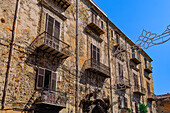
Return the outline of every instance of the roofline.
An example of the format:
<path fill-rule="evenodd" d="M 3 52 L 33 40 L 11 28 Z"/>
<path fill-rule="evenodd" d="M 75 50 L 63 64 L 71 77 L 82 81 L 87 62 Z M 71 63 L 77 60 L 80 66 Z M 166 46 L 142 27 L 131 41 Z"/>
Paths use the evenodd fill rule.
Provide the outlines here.
<path fill-rule="evenodd" d="M 136 45 L 137 46 L 134 42 L 123 33 L 112 21 L 108 18 L 106 13 L 92 0 L 88 0 L 97 10 L 98 8 L 98 10 L 106 19 L 109 23 L 110 24 L 114 27 L 115 27 L 115 29 L 123 35 L 132 45 Z M 149 55 L 141 48 L 141 53 L 142 51 L 143 55 L 147 57 L 150 62 L 153 61 Z"/>

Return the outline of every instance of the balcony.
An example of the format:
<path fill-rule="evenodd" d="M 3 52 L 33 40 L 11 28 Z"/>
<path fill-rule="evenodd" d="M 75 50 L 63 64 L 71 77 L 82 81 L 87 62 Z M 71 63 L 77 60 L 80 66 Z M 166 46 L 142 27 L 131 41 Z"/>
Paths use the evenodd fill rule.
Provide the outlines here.
<path fill-rule="evenodd" d="M 45 32 L 41 34 L 33 41 L 34 45 L 43 51 L 50 54 L 55 57 L 59 58 L 64 59 L 68 58 L 71 54 L 71 49 L 70 45 L 67 44 L 61 40 L 53 36 L 52 36 L 46 32 Z"/>
<path fill-rule="evenodd" d="M 90 59 L 88 60 L 86 60 L 84 66 L 85 66 L 85 70 L 93 72 L 99 74 L 101 76 L 108 78 L 110 78 L 110 71 L 109 67 L 105 65 L 100 62 L 95 61 L 97 60 Z"/>
<path fill-rule="evenodd" d="M 156 100 L 156 98 L 155 94 L 150 92 L 150 94 L 148 91 L 148 100 L 152 101 Z"/>
<path fill-rule="evenodd" d="M 137 64 L 140 64 L 141 62 L 140 57 L 138 53 L 132 53 L 130 60 Z"/>
<path fill-rule="evenodd" d="M 66 97 L 66 93 L 56 91 L 48 90 L 42 90 L 41 93 L 40 97 L 38 98 L 36 104 L 42 107 L 47 107 L 47 109 L 57 108 L 61 110 L 61 109 L 66 108 L 66 102 L 67 98 Z"/>
<path fill-rule="evenodd" d="M 124 77 L 122 78 L 123 77 L 118 77 L 117 80 L 117 89 L 120 90 L 124 90 L 131 87 L 129 79 L 128 79 Z"/>
<path fill-rule="evenodd" d="M 134 93 L 140 95 L 145 95 L 146 91 L 145 88 L 144 88 L 140 86 L 141 87 L 137 86 L 134 86 Z"/>
<path fill-rule="evenodd" d="M 86 25 L 90 28 L 92 29 L 90 30 L 92 30 L 99 35 L 101 35 L 105 33 L 103 29 L 100 24 L 101 24 L 99 20 L 100 19 L 94 19 L 92 15 L 91 21 Z"/>
<path fill-rule="evenodd" d="M 130 67 L 137 71 L 139 71 L 139 69 L 135 64 L 131 63 L 130 62 Z"/>
<path fill-rule="evenodd" d="M 41 1 L 43 5 L 44 3 L 46 7 L 47 6 L 48 6 L 47 4 L 51 5 L 50 6 L 57 5 L 61 7 L 59 8 L 66 10 L 71 4 L 71 0 L 43 0 Z"/>
<path fill-rule="evenodd" d="M 121 108 L 120 111 L 120 113 L 129 113 L 129 110 L 126 108 Z"/>
<path fill-rule="evenodd" d="M 145 69 L 144 70 L 149 73 L 152 73 L 152 68 L 150 63 L 149 62 L 146 66 L 145 64 Z"/>

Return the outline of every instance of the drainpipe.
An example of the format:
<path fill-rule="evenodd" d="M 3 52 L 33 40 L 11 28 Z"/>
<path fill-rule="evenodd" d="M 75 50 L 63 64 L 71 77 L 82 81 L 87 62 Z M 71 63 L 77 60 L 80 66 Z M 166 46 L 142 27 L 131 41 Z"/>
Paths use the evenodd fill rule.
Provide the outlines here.
<path fill-rule="evenodd" d="M 109 23 L 107 20 L 107 35 L 108 49 L 108 62 L 109 68 L 110 82 L 110 91 L 111 99 L 110 97 L 111 101 L 111 105 L 112 105 L 113 101 L 112 92 L 112 77 L 111 70 L 111 66 L 110 62 L 111 64 L 110 59 L 110 45 L 109 32 Z M 111 106 L 111 112 L 112 113 L 113 113 L 113 106 Z"/>
<path fill-rule="evenodd" d="M 78 43 L 79 39 L 79 0 L 76 0 L 76 81 L 75 88 L 76 86 L 75 97 L 75 113 L 78 113 L 78 81 L 79 67 L 79 41 Z"/>
<path fill-rule="evenodd" d="M 10 46 L 9 54 L 8 59 L 7 71 L 6 72 L 5 83 L 3 92 L 1 109 L 2 111 L 4 108 L 5 101 L 7 88 L 9 73 L 10 75 L 10 69 L 12 57 L 13 49 L 14 42 L 16 30 L 17 22 L 18 13 L 19 9 L 20 0 L 17 0 L 16 2 L 16 6 L 14 18 L 13 24 L 12 35 Z"/>

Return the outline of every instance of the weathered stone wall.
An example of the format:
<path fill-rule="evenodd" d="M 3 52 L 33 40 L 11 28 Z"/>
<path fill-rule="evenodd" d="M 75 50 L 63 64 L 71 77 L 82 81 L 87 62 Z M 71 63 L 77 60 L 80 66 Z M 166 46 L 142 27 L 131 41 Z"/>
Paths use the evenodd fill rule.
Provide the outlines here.
<path fill-rule="evenodd" d="M 56 4 L 51 1 L 48 3 L 56 10 L 52 11 L 48 6 L 41 5 L 39 0 L 28 0 L 30 1 L 21 0 L 20 5 L 18 16 L 15 40 L 14 43 L 18 45 L 14 45 L 12 60 L 11 64 L 10 73 L 8 81 L 7 93 L 5 103 L 5 109 L 12 109 L 17 108 L 23 110 L 25 107 L 30 108 L 33 104 L 36 99 L 40 96 L 40 91 L 35 90 L 36 84 L 37 67 L 42 67 L 58 72 L 58 79 L 57 86 L 56 90 L 67 93 L 68 100 L 66 105 L 66 109 L 61 110 L 62 113 L 75 112 L 75 85 L 76 53 L 75 55 L 76 47 L 76 5 L 75 0 L 72 0 L 70 5 L 67 10 L 64 10 Z M 100 48 L 100 62 L 109 67 L 108 56 L 108 48 L 110 49 L 110 55 L 111 63 L 110 61 L 112 80 L 112 85 L 115 86 L 118 74 L 118 62 L 123 65 L 123 74 L 126 78 L 130 78 L 130 82 L 132 86 L 134 85 L 133 76 L 133 72 L 140 76 L 139 72 L 129 68 L 129 61 L 131 53 L 127 52 L 127 56 L 123 53 L 123 59 L 121 60 L 114 57 L 112 51 L 116 38 L 115 32 L 113 37 L 109 39 L 110 41 L 110 47 L 108 47 L 107 33 L 106 17 L 99 12 L 99 17 L 103 22 L 103 31 L 106 32 L 99 37 L 104 41 L 100 41 L 85 31 L 87 24 L 91 21 L 91 17 L 92 13 L 90 4 L 84 0 L 82 0 L 79 5 L 80 9 L 79 10 L 80 14 L 79 15 L 79 69 L 80 73 L 79 78 L 78 101 L 80 106 L 79 108 L 79 112 L 82 112 L 82 108 L 81 103 L 86 96 L 91 93 L 98 92 L 98 98 L 110 98 L 110 78 L 105 78 L 96 74 L 88 72 L 85 72 L 85 62 L 91 58 L 91 43 L 95 45 Z M 39 39 L 39 35 L 45 31 L 46 19 L 46 15 L 47 13 L 53 17 L 61 23 L 61 35 L 60 40 L 65 42 L 71 46 L 70 50 L 71 54 L 67 59 L 61 62 L 57 59 L 42 51 L 37 51 L 36 43 L 34 43 L 34 40 Z M 12 28 L 14 17 L 15 8 L 16 2 L 9 0 L 0 0 L 0 38 L 5 39 L 9 41 L 11 40 Z M 0 87 L 0 102 L 2 98 L 4 84 L 5 80 L 9 51 L 9 42 L 0 39 L 0 85 L 3 87 Z M 115 113 L 118 113 L 118 96 L 114 86 L 112 92 L 113 100 L 113 109 Z M 128 98 L 128 106 L 134 108 L 134 102 L 130 99 L 133 93 L 133 88 L 126 90 L 125 97 Z M 125 44 L 130 52 L 130 47 L 131 45 L 125 41 L 125 38 L 121 35 L 120 41 Z M 143 83 L 146 89 L 146 79 L 144 75 L 143 71 L 141 71 Z M 141 70 L 144 70 L 144 65 L 143 56 L 142 56 Z M 113 29 L 115 31 L 114 27 L 109 26 L 109 29 Z M 153 88 L 153 82 L 151 77 L 151 85 Z M 146 103 L 147 96 L 144 96 L 145 102 Z M 142 82 L 139 77 L 139 83 Z M 55 12 L 56 11 L 63 15 L 61 15 Z M 13 111 L 6 111 L 9 112 L 15 112 Z M 66 20 L 62 18 L 67 18 Z M 109 33 L 110 37 L 112 35 Z M 141 100 L 142 103 L 142 97 Z"/>

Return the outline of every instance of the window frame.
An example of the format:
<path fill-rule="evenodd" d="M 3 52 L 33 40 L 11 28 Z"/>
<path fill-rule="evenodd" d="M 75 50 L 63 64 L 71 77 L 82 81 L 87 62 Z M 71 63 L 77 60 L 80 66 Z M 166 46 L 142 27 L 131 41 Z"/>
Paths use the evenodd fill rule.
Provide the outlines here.
<path fill-rule="evenodd" d="M 50 84 L 50 89 L 48 89 L 48 90 L 56 91 L 57 85 L 58 80 L 57 82 L 58 72 L 55 72 L 49 69 L 40 67 L 38 67 L 37 72 L 36 86 L 37 91 L 38 90 L 42 90 L 46 88 L 44 86 L 45 82 L 45 78 L 46 70 L 51 72 L 51 74 L 50 77 L 51 75 L 49 86 Z M 43 76 L 43 82 L 42 80 L 43 84 L 42 82 L 42 87 L 39 87 L 38 84 L 40 81 L 39 77 L 42 76 Z M 41 68 L 42 70 L 43 68 L 44 74 L 44 75 L 39 74 Z M 55 90 L 53 88 L 53 80 L 55 80 Z M 53 74 L 55 73 L 56 75 L 55 79 L 53 79 Z"/>
<path fill-rule="evenodd" d="M 53 27 L 52 28 L 53 28 L 52 37 L 55 37 L 56 40 L 61 40 L 61 33 L 62 33 L 62 22 L 59 20 L 57 18 L 50 14 L 49 13 L 46 13 L 45 31 L 48 34 L 48 25 L 49 23 L 48 23 L 49 22 L 49 17 L 53 18 Z M 60 26 L 59 26 L 59 36 L 57 37 L 55 36 L 55 26 L 56 24 L 55 23 L 56 23 L 56 20 L 59 23 Z M 59 41 L 58 41 L 58 46 L 60 46 L 60 44 Z M 48 38 L 46 34 L 46 38 Z M 59 48 L 60 49 L 60 47 Z M 50 34 L 51 35 L 51 34 Z M 56 38 L 57 38 L 57 39 Z M 54 40 L 53 41 L 54 41 Z M 56 42 L 55 42 L 56 43 Z"/>
<path fill-rule="evenodd" d="M 121 62 L 118 62 L 118 71 L 119 79 L 123 79 L 124 75 L 123 74 L 123 65 L 119 63 Z"/>
<path fill-rule="evenodd" d="M 139 88 L 139 83 L 137 74 L 133 73 L 134 81 L 136 87 Z"/>
<path fill-rule="evenodd" d="M 91 43 L 91 58 L 92 60 L 98 62 L 96 63 L 100 63 L 100 48 L 99 48 L 95 45 Z M 95 53 L 95 57 L 97 58 L 94 58 L 94 51 Z M 94 49 L 95 46 L 96 49 Z"/>

